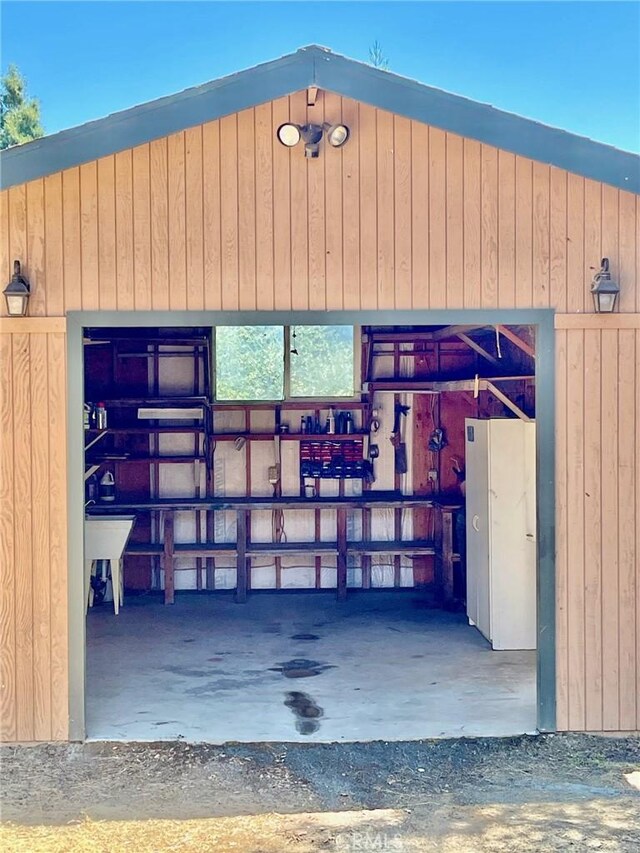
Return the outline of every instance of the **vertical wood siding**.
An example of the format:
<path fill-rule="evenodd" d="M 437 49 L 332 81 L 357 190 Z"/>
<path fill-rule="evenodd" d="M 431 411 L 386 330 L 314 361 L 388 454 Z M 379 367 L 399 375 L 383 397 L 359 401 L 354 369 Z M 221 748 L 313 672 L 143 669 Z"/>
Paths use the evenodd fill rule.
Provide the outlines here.
<path fill-rule="evenodd" d="M 71 310 L 214 310 L 550 307 L 561 313 L 592 312 L 588 284 L 604 254 L 621 283 L 620 312 L 640 314 L 640 212 L 636 195 L 322 91 L 314 108 L 301 92 L 0 193 L 0 269 L 10 272 L 12 259 L 19 258 L 34 288 L 30 312 L 34 317 L 61 316 Z M 619 731 L 640 728 L 640 523 L 639 380 L 640 343 L 635 329 L 608 330 L 560 329 L 557 333 L 557 474 L 558 728 Z M 2 335 L 2 395 L 0 465 L 0 612 L 3 739 L 66 737 L 66 657 L 65 376 L 63 343 L 56 335 Z M 341 121 L 350 126 L 353 136 L 343 149 L 323 145 L 318 159 L 305 159 L 301 146 L 287 150 L 274 139 L 275 128 L 285 121 Z M 49 431 L 38 428 L 46 420 L 40 401 L 47 400 Z"/>
<path fill-rule="evenodd" d="M 636 195 L 328 93 L 320 93 L 315 107 L 306 106 L 306 93 L 301 92 L 0 193 L 7 214 L 10 255 L 20 258 L 35 288 L 30 313 L 34 316 L 62 316 L 68 310 L 190 309 L 201 310 L 411 308 L 552 307 L 561 312 L 592 311 L 588 285 L 603 254 L 609 257 L 613 274 L 623 282 L 619 310 L 640 313 L 636 237 L 639 218 Z M 334 149 L 324 143 L 319 158 L 307 160 L 300 145 L 290 150 L 277 143 L 273 130 L 288 118 L 299 122 L 344 120 L 353 132 L 345 148 Z"/>
<path fill-rule="evenodd" d="M 4 741 L 34 741 L 65 740 L 68 735 L 68 708 L 66 446 L 65 334 L 1 334 L 0 339 L 0 454 L 0 739 Z"/>
<path fill-rule="evenodd" d="M 640 329 L 561 329 L 556 332 L 557 362 L 556 406 L 557 598 L 557 641 L 558 729 L 596 731 L 628 731 L 640 729 L 640 557 Z"/>

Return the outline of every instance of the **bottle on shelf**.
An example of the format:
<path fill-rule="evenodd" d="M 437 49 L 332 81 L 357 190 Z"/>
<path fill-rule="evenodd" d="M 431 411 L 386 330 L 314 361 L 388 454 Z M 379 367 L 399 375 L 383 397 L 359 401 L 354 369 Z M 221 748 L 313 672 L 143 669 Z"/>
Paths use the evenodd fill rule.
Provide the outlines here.
<path fill-rule="evenodd" d="M 97 404 L 96 417 L 96 428 L 99 430 L 103 430 L 107 428 L 107 411 L 104 402 L 100 402 Z"/>
<path fill-rule="evenodd" d="M 347 410 L 344 420 L 345 424 L 344 431 L 347 434 L 354 434 L 354 424 L 351 412 Z"/>
<path fill-rule="evenodd" d="M 301 426 L 300 431 L 301 433 L 306 434 L 307 430 L 307 423 L 305 415 L 301 416 Z"/>
<path fill-rule="evenodd" d="M 98 500 L 98 479 L 96 473 L 90 475 L 86 482 L 86 500 L 89 501 L 94 501 L 94 502 Z"/>
<path fill-rule="evenodd" d="M 336 422 L 334 410 L 333 408 L 330 408 L 329 413 L 327 420 L 327 434 L 335 434 L 336 430 Z"/>
<path fill-rule="evenodd" d="M 115 480 L 113 474 L 107 470 L 100 480 L 99 487 L 99 498 L 101 502 L 115 502 Z"/>

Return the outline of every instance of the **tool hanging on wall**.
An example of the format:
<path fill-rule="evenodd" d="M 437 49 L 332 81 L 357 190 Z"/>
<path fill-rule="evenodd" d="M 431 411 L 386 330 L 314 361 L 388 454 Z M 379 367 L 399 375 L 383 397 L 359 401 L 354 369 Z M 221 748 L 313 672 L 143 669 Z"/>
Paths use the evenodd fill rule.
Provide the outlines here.
<path fill-rule="evenodd" d="M 406 443 L 402 439 L 402 417 L 406 417 L 411 407 L 396 402 L 395 409 L 393 431 L 390 440 L 395 450 L 395 455 L 394 460 L 396 473 L 401 474 L 407 473 L 408 467 Z"/>
<path fill-rule="evenodd" d="M 434 429 L 429 438 L 428 443 L 428 449 L 433 452 L 440 452 L 448 443 L 444 429 L 438 427 Z"/>

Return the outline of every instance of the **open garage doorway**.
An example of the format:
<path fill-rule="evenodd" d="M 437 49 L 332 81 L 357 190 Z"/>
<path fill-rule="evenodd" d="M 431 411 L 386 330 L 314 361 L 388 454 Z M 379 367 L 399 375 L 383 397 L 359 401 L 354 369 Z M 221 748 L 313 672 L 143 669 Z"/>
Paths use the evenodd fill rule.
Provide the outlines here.
<path fill-rule="evenodd" d="M 82 681 L 72 700 L 83 735 L 95 739 L 149 740 L 183 738 L 193 741 L 368 740 L 516 734 L 554 728 L 553 613 L 553 501 L 552 314 L 522 311 L 499 315 L 410 312 L 343 314 L 164 315 L 78 316 L 75 342 L 83 347 L 79 394 L 70 403 L 75 418 L 84 409 L 85 422 L 70 456 L 84 476 L 76 495 L 86 542 L 81 584 L 73 584 L 75 623 L 83 638 Z M 99 537 L 115 550 L 107 556 Z"/>

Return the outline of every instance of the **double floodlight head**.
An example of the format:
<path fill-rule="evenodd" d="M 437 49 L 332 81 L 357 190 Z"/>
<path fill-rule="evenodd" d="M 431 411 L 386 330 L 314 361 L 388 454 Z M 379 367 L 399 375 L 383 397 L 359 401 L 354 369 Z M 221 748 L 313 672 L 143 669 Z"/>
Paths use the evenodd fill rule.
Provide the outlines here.
<path fill-rule="evenodd" d="M 305 145 L 305 157 L 312 158 L 318 157 L 319 151 L 319 145 L 323 135 L 326 134 L 327 140 L 332 147 L 338 148 L 345 144 L 349 137 L 350 133 L 347 125 L 325 123 L 321 125 L 315 124 L 300 125 L 292 123 L 285 123 L 280 126 L 277 131 L 278 140 L 286 147 L 293 147 L 302 140 Z"/>

